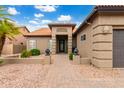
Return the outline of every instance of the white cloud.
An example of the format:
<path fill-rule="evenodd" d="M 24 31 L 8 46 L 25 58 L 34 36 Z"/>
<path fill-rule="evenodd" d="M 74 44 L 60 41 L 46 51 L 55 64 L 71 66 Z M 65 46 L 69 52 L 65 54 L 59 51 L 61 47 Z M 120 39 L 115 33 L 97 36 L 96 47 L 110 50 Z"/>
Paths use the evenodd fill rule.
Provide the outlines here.
<path fill-rule="evenodd" d="M 40 13 L 36 14 L 34 14 L 34 16 L 39 18 L 40 17 L 44 17 L 44 15 Z"/>
<path fill-rule="evenodd" d="M 50 20 L 42 20 L 42 22 L 41 20 L 42 24 L 47 24 L 53 22 Z"/>
<path fill-rule="evenodd" d="M 21 13 L 19 12 L 13 7 L 8 7 L 8 8 L 7 12 L 12 15 L 16 15 Z"/>
<path fill-rule="evenodd" d="M 72 17 L 69 15 L 61 15 L 58 17 L 58 21 L 71 21 Z"/>
<path fill-rule="evenodd" d="M 30 20 L 29 23 L 34 24 L 38 24 L 38 22 L 33 20 Z"/>
<path fill-rule="evenodd" d="M 47 20 L 37 20 L 33 19 L 35 20 L 30 20 L 29 23 L 31 24 L 25 24 L 28 28 L 31 32 L 32 31 L 36 30 L 40 28 L 45 28 L 49 26 L 46 24 L 53 22 L 50 20 L 45 19 Z"/>
<path fill-rule="evenodd" d="M 31 24 L 26 24 L 26 27 L 30 30 L 28 31 L 32 31 L 31 32 L 40 28 L 40 26 L 35 26 Z"/>
<path fill-rule="evenodd" d="M 51 5 L 35 5 L 35 8 L 41 10 L 39 11 L 48 12 L 53 12 L 57 10 L 55 9 L 59 6 Z"/>
<path fill-rule="evenodd" d="M 26 24 L 26 26 L 31 32 L 41 28 L 48 28 L 48 26 L 46 25 L 36 25 Z"/>

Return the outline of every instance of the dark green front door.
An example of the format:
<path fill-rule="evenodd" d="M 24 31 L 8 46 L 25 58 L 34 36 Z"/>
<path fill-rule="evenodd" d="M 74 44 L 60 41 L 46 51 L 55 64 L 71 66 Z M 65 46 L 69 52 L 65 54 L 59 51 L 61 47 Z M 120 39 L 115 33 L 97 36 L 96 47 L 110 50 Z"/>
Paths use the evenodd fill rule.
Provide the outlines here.
<path fill-rule="evenodd" d="M 59 52 L 65 52 L 65 40 L 59 40 Z"/>

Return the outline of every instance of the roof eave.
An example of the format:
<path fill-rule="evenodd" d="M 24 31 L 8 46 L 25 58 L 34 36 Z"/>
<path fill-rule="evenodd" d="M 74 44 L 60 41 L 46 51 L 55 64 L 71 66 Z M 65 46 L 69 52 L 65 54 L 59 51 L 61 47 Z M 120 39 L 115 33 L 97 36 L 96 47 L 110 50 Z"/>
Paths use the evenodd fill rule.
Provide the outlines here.
<path fill-rule="evenodd" d="M 51 37 L 51 35 L 24 35 L 24 37 Z"/>
<path fill-rule="evenodd" d="M 97 7 L 94 7 L 93 11 L 88 15 L 88 16 L 81 24 L 73 34 L 76 35 L 78 32 L 82 27 L 83 26 L 87 24 L 89 19 L 89 17 L 90 19 L 92 15 L 93 16 L 97 11 L 97 9 L 94 9 Z"/>
<path fill-rule="evenodd" d="M 73 30 L 75 28 L 76 24 L 72 24 L 72 23 L 67 24 L 63 23 L 64 24 L 60 23 L 54 23 L 52 24 L 48 24 L 49 28 L 52 29 L 52 27 L 56 27 L 56 26 L 60 27 L 67 26 L 71 26 Z"/>
<path fill-rule="evenodd" d="M 124 13 L 124 6 L 110 6 L 112 5 L 108 6 L 102 6 L 98 5 L 100 6 L 95 6 L 93 10 L 89 15 L 81 24 L 74 33 L 74 35 L 78 35 L 76 34 L 79 33 L 81 28 L 86 25 L 88 24 L 88 20 L 96 13 L 116 13 L 114 12 L 119 13 L 121 13 L 119 12 Z M 102 7 L 102 8 L 101 9 L 101 7 Z M 116 7 L 116 8 L 115 9 L 115 7 Z"/>

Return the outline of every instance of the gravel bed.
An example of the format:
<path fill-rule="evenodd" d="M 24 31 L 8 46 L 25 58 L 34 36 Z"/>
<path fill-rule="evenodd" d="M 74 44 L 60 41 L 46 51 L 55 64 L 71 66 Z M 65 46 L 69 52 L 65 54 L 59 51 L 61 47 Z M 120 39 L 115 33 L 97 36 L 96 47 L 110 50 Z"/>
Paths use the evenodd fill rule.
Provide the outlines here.
<path fill-rule="evenodd" d="M 121 73 L 120 69 L 105 68 L 98 68 L 92 65 L 86 64 L 82 65 L 74 65 L 78 67 L 76 68 L 78 68 L 81 75 L 83 75 L 84 78 L 102 78 L 109 79 L 116 78 L 120 78 Z"/>
<path fill-rule="evenodd" d="M 0 68 L 0 87 L 25 87 L 25 88 L 32 87 L 42 87 L 43 84 L 42 83 L 45 78 L 46 74 L 48 73 L 49 67 L 50 65 L 34 64 L 10 64 L 2 66 Z"/>

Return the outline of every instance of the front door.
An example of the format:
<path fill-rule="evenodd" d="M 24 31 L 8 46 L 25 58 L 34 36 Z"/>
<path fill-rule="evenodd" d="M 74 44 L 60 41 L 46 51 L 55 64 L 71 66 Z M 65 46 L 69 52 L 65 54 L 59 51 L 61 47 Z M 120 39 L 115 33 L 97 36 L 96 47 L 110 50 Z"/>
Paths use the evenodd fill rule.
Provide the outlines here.
<path fill-rule="evenodd" d="M 59 40 L 59 52 L 65 52 L 65 40 Z"/>

